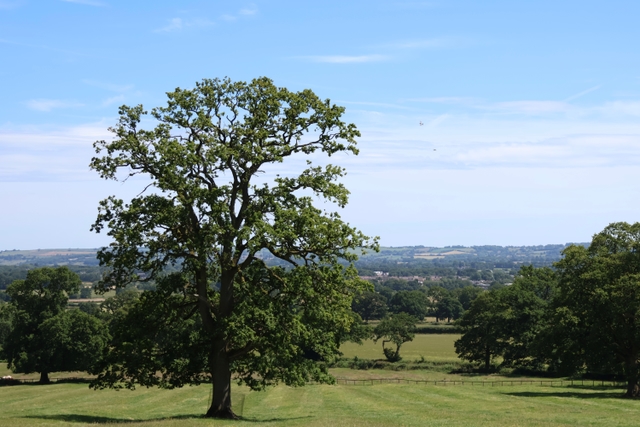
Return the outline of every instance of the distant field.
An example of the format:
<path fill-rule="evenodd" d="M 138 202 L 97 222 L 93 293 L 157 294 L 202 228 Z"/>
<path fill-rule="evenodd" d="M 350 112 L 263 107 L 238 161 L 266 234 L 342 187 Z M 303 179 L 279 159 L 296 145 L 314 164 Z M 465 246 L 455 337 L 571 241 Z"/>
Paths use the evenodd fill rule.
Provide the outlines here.
<path fill-rule="evenodd" d="M 234 410 L 244 417 L 242 421 L 214 421 L 201 418 L 210 400 L 209 386 L 189 387 L 175 390 L 139 389 L 135 391 L 91 391 L 83 384 L 58 384 L 46 386 L 22 386 L 0 387 L 0 423 L 3 427 L 26 426 L 56 426 L 119 425 L 152 427 L 197 426 L 303 426 L 308 427 L 341 426 L 363 427 L 408 426 L 583 426 L 636 426 L 640 415 L 640 401 L 619 398 L 621 390 L 559 387 L 523 386 L 485 387 L 387 384 L 368 386 L 339 386 L 317 385 L 295 388 L 280 386 L 261 392 L 251 392 L 242 387 L 233 387 Z"/>
<path fill-rule="evenodd" d="M 422 355 L 429 361 L 446 361 L 459 360 L 454 350 L 454 341 L 458 339 L 461 335 L 453 334 L 417 334 L 412 342 L 408 342 L 402 345 L 400 353 L 404 360 L 418 360 Z M 344 357 L 352 358 L 357 355 L 359 358 L 374 359 L 384 359 L 381 340 L 376 345 L 370 339 L 361 345 L 350 343 L 346 343 L 341 346 L 341 350 L 344 354 Z"/>

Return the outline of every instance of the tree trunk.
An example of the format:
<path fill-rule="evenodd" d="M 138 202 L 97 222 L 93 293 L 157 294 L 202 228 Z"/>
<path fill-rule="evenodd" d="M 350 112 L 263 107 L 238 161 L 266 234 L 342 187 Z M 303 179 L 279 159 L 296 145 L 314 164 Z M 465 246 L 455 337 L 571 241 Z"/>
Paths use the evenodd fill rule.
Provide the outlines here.
<path fill-rule="evenodd" d="M 48 372 L 41 372 L 39 383 L 42 384 L 49 384 L 50 382 L 49 375 L 48 377 Z"/>
<path fill-rule="evenodd" d="M 487 372 L 490 368 L 491 356 L 490 350 L 487 345 L 485 352 L 485 361 L 484 359 L 485 365 L 485 370 L 487 370 Z"/>
<path fill-rule="evenodd" d="M 221 345 L 214 345 L 216 348 L 211 358 L 212 362 L 210 367 L 212 376 L 213 394 L 212 404 L 205 416 L 211 418 L 238 419 L 232 410 L 231 401 L 231 377 L 229 361 L 226 353 Z"/>

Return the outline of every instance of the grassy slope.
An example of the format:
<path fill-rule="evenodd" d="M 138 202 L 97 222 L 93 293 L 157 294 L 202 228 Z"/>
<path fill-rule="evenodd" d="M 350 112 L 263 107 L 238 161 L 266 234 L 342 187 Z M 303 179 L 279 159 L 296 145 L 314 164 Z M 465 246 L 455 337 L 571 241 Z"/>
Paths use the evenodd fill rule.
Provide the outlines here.
<path fill-rule="evenodd" d="M 335 386 L 317 385 L 294 389 L 282 386 L 272 388 L 265 392 L 250 392 L 237 386 L 234 391 L 234 409 L 245 417 L 245 421 L 237 422 L 210 421 L 200 418 L 206 407 L 210 394 L 209 387 L 189 387 L 177 390 L 140 389 L 135 391 L 89 391 L 83 384 L 60 384 L 47 386 L 17 386 L 0 388 L 0 425 L 8 427 L 19 426 L 77 426 L 113 423 L 134 426 L 189 426 L 193 425 L 300 426 L 517 426 L 635 426 L 640 414 L 640 402 L 618 398 L 620 390 L 596 390 L 562 387 L 486 387 L 385 384 L 372 386 Z"/>
<path fill-rule="evenodd" d="M 121 424 L 150 427 L 205 425 L 226 426 L 367 426 L 581 426 L 636 426 L 640 410 L 640 401 L 620 399 L 621 390 L 561 387 L 525 386 L 498 386 L 494 387 L 393 384 L 358 386 L 335 386 L 317 385 L 294 389 L 282 386 L 271 388 L 264 392 L 251 392 L 242 387 L 234 387 L 234 410 L 245 417 L 245 421 L 235 422 L 210 421 L 201 418 L 210 399 L 210 388 L 206 386 L 185 388 L 176 390 L 140 389 L 133 391 L 90 391 L 85 384 L 55 384 L 47 386 L 24 386 L 0 387 L 0 426 L 77 426 L 101 424 Z M 407 360 L 423 355 L 429 360 L 456 360 L 451 346 L 456 335 L 417 335 L 415 342 L 406 344 L 401 351 Z M 357 371 L 346 369 L 335 369 L 331 372 L 337 377 L 360 378 L 404 378 L 438 380 L 458 380 L 470 377 L 426 370 L 399 372 L 384 370 Z M 378 358 L 382 356 L 380 345 L 369 342 L 362 346 L 348 345 L 343 349 L 347 357 Z M 474 378 L 491 381 L 497 376 Z"/>

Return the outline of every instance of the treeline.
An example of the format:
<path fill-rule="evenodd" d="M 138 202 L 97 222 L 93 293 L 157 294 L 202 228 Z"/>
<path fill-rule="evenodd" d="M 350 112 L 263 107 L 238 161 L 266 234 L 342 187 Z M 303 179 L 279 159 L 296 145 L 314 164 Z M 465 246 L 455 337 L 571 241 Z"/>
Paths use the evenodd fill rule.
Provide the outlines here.
<path fill-rule="evenodd" d="M 99 372 L 107 347 L 115 335 L 118 321 L 140 297 L 140 292 L 132 289 L 119 291 L 115 297 L 106 298 L 102 303 L 88 302 L 79 303 L 76 309 L 68 309 L 69 296 L 79 295 L 84 288 L 80 276 L 69 267 L 43 267 L 27 270 L 25 279 L 14 280 L 7 288 L 6 293 L 10 298 L 8 303 L 0 301 L 0 359 L 7 361 L 10 369 L 17 373 L 40 373 L 40 383 L 49 383 L 49 373 L 64 371 L 85 371 L 91 373 Z"/>
<path fill-rule="evenodd" d="M 414 317 L 418 322 L 427 317 L 435 317 L 437 321 L 445 321 L 450 322 L 459 318 L 470 307 L 471 303 L 483 290 L 474 286 L 468 281 L 466 286 L 457 287 L 449 289 L 439 286 L 426 286 L 416 281 L 408 281 L 396 279 L 383 282 L 374 282 L 374 291 L 365 292 L 353 299 L 352 308 L 367 324 L 370 320 L 377 320 L 382 319 L 389 314 L 396 314 L 405 313 Z M 466 281 L 461 281 L 463 285 Z"/>
<path fill-rule="evenodd" d="M 0 290 L 6 289 L 8 285 L 17 280 L 24 280 L 27 276 L 28 271 L 39 267 L 38 265 L 28 264 L 18 264 L 20 265 L 0 266 Z M 97 266 L 69 265 L 68 268 L 73 272 L 77 274 L 82 282 L 88 282 L 93 283 L 99 281 L 103 270 Z"/>
<path fill-rule="evenodd" d="M 627 396 L 640 396 L 639 378 L 640 338 L 640 224 L 614 223 L 595 236 L 590 246 L 569 246 L 563 252 L 563 258 L 554 264 L 554 268 L 526 266 L 521 269 L 512 286 L 479 294 L 457 323 L 463 334 L 455 344 L 457 352 L 461 358 L 481 364 L 487 370 L 499 360 L 499 366 L 565 375 L 580 373 L 603 376 L 619 376 L 627 379 Z"/>

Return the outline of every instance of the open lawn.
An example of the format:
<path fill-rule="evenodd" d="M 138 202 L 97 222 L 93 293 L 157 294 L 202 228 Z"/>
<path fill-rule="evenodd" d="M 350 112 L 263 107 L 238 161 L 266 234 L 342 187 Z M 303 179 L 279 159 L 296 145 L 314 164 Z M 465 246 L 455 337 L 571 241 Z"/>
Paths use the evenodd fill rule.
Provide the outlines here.
<path fill-rule="evenodd" d="M 454 342 L 461 336 L 456 334 L 416 334 L 414 340 L 403 344 L 400 351 L 402 358 L 407 361 L 414 360 L 419 360 L 421 356 L 430 361 L 459 361 L 454 349 Z M 381 340 L 375 345 L 372 340 L 367 340 L 361 345 L 350 343 L 345 343 L 341 347 L 344 357 L 351 358 L 356 357 L 368 359 L 384 359 Z"/>
<path fill-rule="evenodd" d="M 134 391 L 88 390 L 86 384 L 55 384 L 46 386 L 27 385 L 0 387 L 0 423 L 3 427 L 26 426 L 78 426 L 103 424 L 152 427 L 159 426 L 304 426 L 308 427 L 331 426 L 555 426 L 636 426 L 640 415 L 640 401 L 620 398 L 621 390 L 561 387 L 521 386 L 487 387 L 384 384 L 369 386 L 343 386 L 313 385 L 300 388 L 275 387 L 263 392 L 250 392 L 244 387 L 234 387 L 234 410 L 243 416 L 243 421 L 214 421 L 201 418 L 211 397 L 209 386 L 191 387 L 174 390 L 140 389 Z"/>

